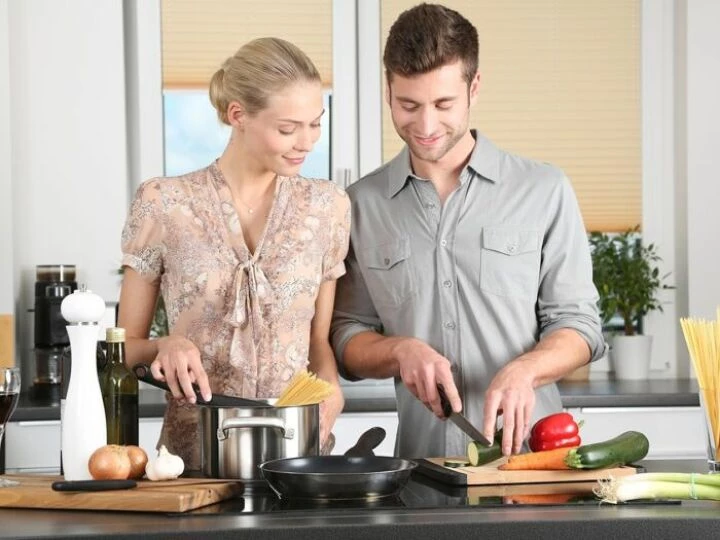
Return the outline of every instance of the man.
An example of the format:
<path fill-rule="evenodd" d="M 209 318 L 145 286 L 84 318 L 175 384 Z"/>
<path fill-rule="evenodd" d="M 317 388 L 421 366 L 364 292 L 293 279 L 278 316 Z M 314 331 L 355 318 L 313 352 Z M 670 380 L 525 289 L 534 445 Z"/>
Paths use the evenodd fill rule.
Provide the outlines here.
<path fill-rule="evenodd" d="M 503 426 L 502 450 L 505 455 L 519 452 L 534 420 L 562 409 L 555 380 L 603 354 L 605 350 L 597 308 L 588 241 L 570 182 L 558 168 L 506 153 L 469 127 L 469 113 L 479 91 L 477 30 L 457 12 L 439 5 L 421 4 L 401 14 L 390 30 L 384 55 L 387 80 L 386 94 L 395 128 L 407 145 L 394 159 L 349 187 L 353 217 L 347 275 L 339 280 L 331 336 L 342 375 L 350 379 L 395 377 L 399 420 L 396 454 L 407 457 L 465 455 L 468 439 L 454 424 L 438 420 L 443 417 L 437 386 L 442 385 L 455 412 L 461 411 L 492 441 L 500 414 Z"/>

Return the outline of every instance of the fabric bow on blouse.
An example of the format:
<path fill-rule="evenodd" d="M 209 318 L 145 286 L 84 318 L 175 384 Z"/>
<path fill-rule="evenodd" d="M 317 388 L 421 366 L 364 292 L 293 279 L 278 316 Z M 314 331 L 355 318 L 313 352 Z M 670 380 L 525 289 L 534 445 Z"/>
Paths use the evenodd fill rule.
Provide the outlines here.
<path fill-rule="evenodd" d="M 235 291 L 235 302 L 225 320 L 234 327 L 230 353 L 230 358 L 232 363 L 242 368 L 248 384 L 254 386 L 257 380 L 259 368 L 256 353 L 262 334 L 263 328 L 262 312 L 265 306 L 273 303 L 272 290 L 269 282 L 256 260 L 257 254 L 245 262 L 238 265 L 235 271 L 233 287 Z"/>

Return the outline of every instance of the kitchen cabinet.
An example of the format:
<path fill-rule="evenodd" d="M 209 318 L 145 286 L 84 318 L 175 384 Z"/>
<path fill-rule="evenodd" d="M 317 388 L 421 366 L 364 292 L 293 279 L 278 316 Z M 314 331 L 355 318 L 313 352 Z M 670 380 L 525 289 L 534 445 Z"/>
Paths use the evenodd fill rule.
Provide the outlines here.
<path fill-rule="evenodd" d="M 151 458 L 157 454 L 156 446 L 159 439 L 163 422 L 163 418 L 139 418 L 139 446 L 144 449 L 148 456 Z"/>
<path fill-rule="evenodd" d="M 580 432 L 583 443 L 592 443 L 612 438 L 628 430 L 640 431 L 647 436 L 650 444 L 647 459 L 706 459 L 707 436 L 703 410 L 699 407 L 602 407 L 570 408 L 566 409 L 578 421 L 584 422 Z"/>
<path fill-rule="evenodd" d="M 339 416 L 333 429 L 336 440 L 332 455 L 341 455 L 355 444 L 362 433 L 371 428 L 377 426 L 381 427 L 386 431 L 386 436 L 382 443 L 374 450 L 375 455 L 390 456 L 394 455 L 395 442 L 398 423 L 398 417 L 396 412 L 359 412 L 357 413 L 344 413 Z"/>
<path fill-rule="evenodd" d="M 28 421 L 8 422 L 4 438 L 6 447 L 5 460 L 6 473 L 33 473 L 58 474 L 60 470 L 61 432 L 60 420 L 49 420 L 47 421 Z M 139 445 L 151 456 L 156 455 L 155 447 L 159 437 L 162 424 L 162 418 L 140 418 L 139 423 Z"/>
<path fill-rule="evenodd" d="M 20 473 L 25 472 L 55 474 L 59 473 L 60 467 L 61 436 L 59 420 L 48 420 L 46 421 L 20 421 L 7 423 L 4 437 L 6 449 L 5 458 L 5 468 L 7 473 Z"/>

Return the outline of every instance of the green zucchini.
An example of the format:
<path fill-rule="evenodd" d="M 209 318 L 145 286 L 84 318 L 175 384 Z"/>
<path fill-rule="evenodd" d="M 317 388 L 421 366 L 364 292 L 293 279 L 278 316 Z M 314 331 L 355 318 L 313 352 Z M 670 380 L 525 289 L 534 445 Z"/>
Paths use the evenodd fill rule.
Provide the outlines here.
<path fill-rule="evenodd" d="M 502 439 L 502 428 L 496 432 L 493 442 L 493 445 L 489 447 L 477 441 L 470 441 L 468 444 L 468 458 L 471 466 L 479 466 L 499 459 L 502 455 L 501 443 Z"/>
<path fill-rule="evenodd" d="M 568 466 L 575 469 L 596 469 L 630 464 L 642 459 L 647 455 L 649 448 L 649 441 L 645 435 L 636 431 L 627 431 L 612 439 L 597 443 L 584 445 L 569 451 L 565 461 Z"/>

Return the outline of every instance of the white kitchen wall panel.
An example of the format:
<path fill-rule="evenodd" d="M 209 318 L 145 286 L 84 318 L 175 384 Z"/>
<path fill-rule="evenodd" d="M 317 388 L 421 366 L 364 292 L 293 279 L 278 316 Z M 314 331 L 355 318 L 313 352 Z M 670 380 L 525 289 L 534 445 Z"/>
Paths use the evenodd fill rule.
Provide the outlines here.
<path fill-rule="evenodd" d="M 0 0 L 0 169 L 0 313 L 14 313 L 13 275 L 12 208 L 11 143 L 10 122 L 9 47 L 9 43 L 6 37 L 8 33 L 8 0 Z"/>
<path fill-rule="evenodd" d="M 119 287 L 120 237 L 128 207 L 128 183 L 123 3 L 115 0 L 75 0 L 69 3 L 50 0 L 26 0 L 7 3 L 7 34 L 9 70 L 12 204 L 12 242 L 15 313 L 25 313 L 33 304 L 34 269 L 37 264 L 62 263 L 77 265 L 79 280 L 108 301 L 116 301 Z M 20 333 L 18 344 L 20 358 L 32 349 L 32 336 L 26 331 Z"/>
<path fill-rule="evenodd" d="M 647 459 L 706 459 L 706 433 L 705 422 L 702 410 L 698 407 L 594 407 L 592 408 L 571 408 L 566 410 L 574 416 L 576 421 L 584 421 L 580 433 L 583 444 L 595 443 L 613 438 L 626 431 L 639 431 L 647 436 L 650 444 Z"/>

